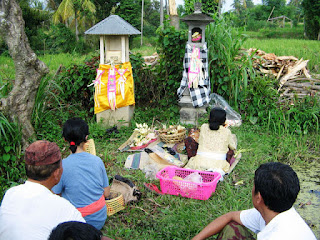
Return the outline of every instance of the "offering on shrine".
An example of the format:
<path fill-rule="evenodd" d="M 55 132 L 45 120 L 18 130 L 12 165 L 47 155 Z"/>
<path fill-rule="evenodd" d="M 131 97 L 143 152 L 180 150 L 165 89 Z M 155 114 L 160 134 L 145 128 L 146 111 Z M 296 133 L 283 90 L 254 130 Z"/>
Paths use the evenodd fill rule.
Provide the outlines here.
<path fill-rule="evenodd" d="M 192 36 L 192 42 L 196 42 L 201 40 L 201 34 L 199 32 L 195 32 Z"/>

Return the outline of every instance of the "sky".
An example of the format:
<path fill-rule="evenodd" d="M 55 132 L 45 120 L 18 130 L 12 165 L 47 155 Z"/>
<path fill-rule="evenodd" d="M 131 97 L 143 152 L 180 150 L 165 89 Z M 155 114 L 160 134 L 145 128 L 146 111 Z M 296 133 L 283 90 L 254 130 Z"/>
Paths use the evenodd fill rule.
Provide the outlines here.
<path fill-rule="evenodd" d="M 232 5 L 234 1 L 232 0 L 225 0 L 225 2 L 222 6 L 222 13 L 226 12 L 232 9 L 232 8 L 231 4 Z M 184 0 L 176 0 L 176 5 L 184 5 Z M 262 0 L 253 0 L 253 2 L 255 5 L 260 4 L 262 4 Z"/>

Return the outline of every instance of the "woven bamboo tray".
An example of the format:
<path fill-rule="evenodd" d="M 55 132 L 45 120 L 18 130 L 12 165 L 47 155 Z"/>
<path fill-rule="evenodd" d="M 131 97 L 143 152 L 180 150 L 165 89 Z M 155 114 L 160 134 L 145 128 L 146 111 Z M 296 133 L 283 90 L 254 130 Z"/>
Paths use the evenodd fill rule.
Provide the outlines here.
<path fill-rule="evenodd" d="M 89 139 L 89 141 L 88 139 L 84 146 L 84 150 L 89 153 L 95 155 L 96 155 L 96 153 L 95 144 L 93 139 Z"/>
<path fill-rule="evenodd" d="M 165 143 L 177 143 L 181 142 L 185 139 L 186 133 L 186 129 L 182 130 L 180 133 L 174 134 L 165 134 L 164 132 L 160 132 L 159 136 L 161 141 Z"/>
<path fill-rule="evenodd" d="M 110 216 L 120 211 L 121 210 L 125 209 L 124 199 L 122 194 L 117 192 L 111 192 L 110 195 L 111 198 L 112 199 L 104 201 L 106 202 L 107 212 L 107 216 Z"/>

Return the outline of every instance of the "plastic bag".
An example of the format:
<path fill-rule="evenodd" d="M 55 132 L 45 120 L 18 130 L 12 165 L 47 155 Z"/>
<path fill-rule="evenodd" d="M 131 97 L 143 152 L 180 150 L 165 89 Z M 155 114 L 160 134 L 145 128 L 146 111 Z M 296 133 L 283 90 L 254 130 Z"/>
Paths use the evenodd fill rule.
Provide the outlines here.
<path fill-rule="evenodd" d="M 146 165 L 142 170 L 145 174 L 145 178 L 148 179 L 153 180 L 157 179 L 156 176 L 157 172 L 160 170 L 158 166 L 154 164 L 151 163 L 151 164 Z"/>
<path fill-rule="evenodd" d="M 193 172 L 195 173 L 190 174 L 183 179 L 186 181 L 188 181 L 196 183 L 202 183 L 203 181 L 202 176 L 197 172 Z"/>
<path fill-rule="evenodd" d="M 232 109 L 230 105 L 226 102 L 224 98 L 219 95 L 215 93 L 211 94 L 210 95 L 210 102 L 209 104 L 210 108 L 219 107 L 225 110 L 226 112 L 226 124 L 229 126 L 235 126 L 239 127 L 242 124 L 241 115 Z"/>

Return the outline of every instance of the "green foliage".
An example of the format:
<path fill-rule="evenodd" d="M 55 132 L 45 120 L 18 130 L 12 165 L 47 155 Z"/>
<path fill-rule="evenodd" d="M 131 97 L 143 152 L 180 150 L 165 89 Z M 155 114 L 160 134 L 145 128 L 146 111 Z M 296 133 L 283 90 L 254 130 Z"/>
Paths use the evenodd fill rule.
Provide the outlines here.
<path fill-rule="evenodd" d="M 302 5 L 304 13 L 305 24 L 305 28 L 307 36 L 311 39 L 316 40 L 320 40 L 320 2 L 317 0 L 303 0 Z"/>
<path fill-rule="evenodd" d="M 11 58 L 1 55 L 0 58 L 0 98 L 5 97 L 7 96 L 13 87 L 14 80 L 15 76 L 15 72 L 11 69 L 14 69 L 14 64 Z"/>
<path fill-rule="evenodd" d="M 52 79 L 50 75 L 48 75 L 41 80 L 37 93 L 35 100 L 35 102 L 32 114 L 32 118 L 33 126 L 37 129 L 41 128 L 43 123 L 46 121 L 48 115 L 50 115 L 50 112 L 55 110 L 59 111 L 62 116 L 63 112 L 63 109 L 60 103 L 61 101 L 61 96 L 59 96 L 59 93 L 63 91 L 62 90 L 60 86 Z"/>
<path fill-rule="evenodd" d="M 160 27 L 157 31 L 159 35 L 157 46 L 158 53 L 160 57 L 159 64 L 152 68 L 144 66 L 141 58 L 141 54 L 131 55 L 130 59 L 132 63 L 135 82 L 135 96 L 137 104 L 147 104 L 165 106 L 169 106 L 177 104 L 177 96 L 176 91 L 180 84 L 183 68 L 184 47 L 187 40 L 186 33 L 185 31 L 177 31 L 174 27 L 170 26 L 168 22 L 165 22 L 164 27 Z"/>
<path fill-rule="evenodd" d="M 262 0 L 262 4 L 264 5 L 264 9 L 268 15 L 269 14 L 270 14 L 273 8 L 273 11 L 271 17 L 271 18 L 274 17 L 280 16 L 285 14 L 285 10 L 286 0 Z"/>
<path fill-rule="evenodd" d="M 32 34 L 29 38 L 30 44 L 32 49 L 38 54 L 47 54 L 70 53 L 74 53 L 72 52 L 83 53 L 90 51 L 90 46 L 85 42 L 83 38 L 81 38 L 76 42 L 76 37 L 74 33 L 68 28 L 63 24 L 60 23 L 56 25 L 52 24 L 45 28 L 40 28 Z M 29 29 L 26 29 L 27 34 Z"/>
<path fill-rule="evenodd" d="M 239 109 L 242 115 L 242 118 L 253 124 L 257 124 L 264 127 L 270 131 L 279 133 L 280 134 L 284 133 L 295 134 L 307 134 L 311 132 L 319 132 L 320 116 L 320 99 L 316 97 L 308 97 L 301 99 L 296 98 L 291 102 L 279 102 L 279 95 L 277 91 L 278 81 L 275 79 L 256 77 L 257 78 L 250 79 L 248 83 L 248 87 L 246 92 L 241 92 L 241 98 L 243 98 L 239 105 Z"/>
<path fill-rule="evenodd" d="M 63 99 L 65 103 L 72 104 L 77 103 L 81 103 L 82 107 L 87 110 L 92 117 L 93 111 L 93 87 L 86 87 L 96 78 L 96 70 L 98 66 L 99 57 L 94 57 L 82 64 L 75 65 L 62 69 L 57 78 L 57 82 L 63 90 L 60 97 Z"/>
<path fill-rule="evenodd" d="M 199 0 L 201 1 L 195 0 L 185 0 L 185 11 L 186 15 L 192 14 L 194 11 L 194 6 L 195 2 L 201 2 L 202 6 L 201 7 L 203 13 L 210 14 L 216 13 L 218 9 L 218 5 L 219 1 L 217 0 Z"/>
<path fill-rule="evenodd" d="M 74 34 L 72 33 L 70 29 L 65 26 L 65 25 L 60 23 L 60 24 L 55 25 L 51 24 L 49 29 L 46 32 L 43 28 L 39 32 L 39 39 L 42 41 L 40 45 L 36 47 L 36 50 L 42 50 L 41 52 L 45 54 L 62 53 L 70 53 L 75 49 L 76 43 L 76 39 Z"/>
<path fill-rule="evenodd" d="M 247 30 L 256 31 L 263 28 L 277 28 L 282 27 L 282 19 L 276 20 L 272 22 L 267 22 L 268 18 L 278 17 L 281 16 L 285 16 L 293 21 L 292 22 L 293 26 L 297 26 L 299 22 L 302 23 L 302 19 L 301 14 L 302 13 L 300 4 L 295 4 L 285 5 L 285 0 L 267 0 L 263 1 L 263 5 L 254 6 L 252 2 L 246 1 L 235 0 L 233 6 L 236 9 L 232 12 L 226 13 L 223 15 L 230 15 L 236 27 L 243 27 L 247 29 Z M 287 18 L 286 20 L 288 23 L 289 21 Z"/>
<path fill-rule="evenodd" d="M 117 7 L 115 13 L 124 19 L 129 23 L 135 27 L 139 29 L 140 29 L 141 23 L 141 0 L 122 0 L 118 6 Z"/>
<path fill-rule="evenodd" d="M 300 26 L 292 28 L 291 27 L 281 28 L 270 27 L 270 24 L 268 24 L 268 28 L 263 28 L 259 30 L 259 38 L 265 38 L 263 39 L 272 38 L 278 38 L 297 39 L 304 39 L 304 33 L 303 26 Z"/>
<path fill-rule="evenodd" d="M 20 144 L 22 135 L 21 128 L 16 122 L 12 122 L 4 115 L 0 112 L 0 164 L 0 199 L 1 199 L 6 189 L 13 185 L 17 183 L 24 174 L 24 162 L 20 161 L 21 155 L 21 146 Z"/>
<path fill-rule="evenodd" d="M 248 84 L 248 78 L 254 78 L 254 74 L 251 61 L 245 53 L 240 56 L 240 49 L 246 38 L 238 32 L 235 28 L 231 27 L 227 19 L 215 17 L 215 22 L 209 25 L 206 30 L 206 35 L 208 46 L 209 71 L 211 82 L 211 87 L 212 91 L 217 93 L 222 96 L 227 98 L 228 102 L 232 105 L 237 106 L 238 101 L 240 100 L 239 95 L 240 92 L 245 92 Z"/>
<path fill-rule="evenodd" d="M 169 22 L 165 22 L 164 28 L 158 28 L 157 32 L 159 36 L 158 43 L 158 51 L 160 58 L 159 65 L 156 66 L 156 70 L 159 82 L 163 87 L 161 98 L 158 103 L 163 106 L 166 106 L 177 102 L 177 96 L 176 91 L 166 91 L 169 89 L 178 89 L 181 80 L 183 68 L 183 61 L 185 50 L 185 45 L 187 40 L 187 36 L 186 31 L 182 31 L 176 30 L 173 26 L 169 26 Z"/>
<path fill-rule="evenodd" d="M 141 36 L 135 36 L 130 43 L 130 50 L 135 53 L 139 52 L 145 56 L 149 56 L 156 52 L 156 46 L 158 37 L 148 37 L 144 36 L 143 39 L 143 46 L 141 46 Z"/>
<path fill-rule="evenodd" d="M 119 0 L 107 0 L 109 1 L 101 0 L 92 0 L 92 1 L 96 7 L 96 18 L 98 23 L 104 19 L 109 16 L 110 12 L 114 6 L 115 6 L 118 1 Z"/>

